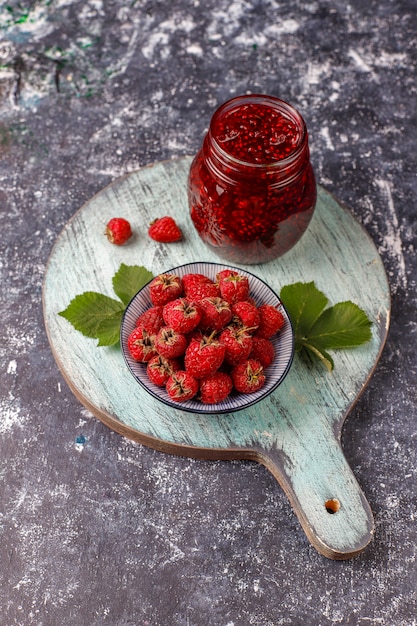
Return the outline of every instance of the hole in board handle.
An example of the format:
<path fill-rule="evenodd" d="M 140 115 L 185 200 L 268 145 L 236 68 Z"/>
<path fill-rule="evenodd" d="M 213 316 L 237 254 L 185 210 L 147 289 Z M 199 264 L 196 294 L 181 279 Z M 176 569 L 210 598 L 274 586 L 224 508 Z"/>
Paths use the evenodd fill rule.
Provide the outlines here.
<path fill-rule="evenodd" d="M 334 514 L 338 512 L 341 506 L 339 500 L 335 498 L 333 498 L 326 501 L 325 504 L 326 511 L 330 514 Z"/>

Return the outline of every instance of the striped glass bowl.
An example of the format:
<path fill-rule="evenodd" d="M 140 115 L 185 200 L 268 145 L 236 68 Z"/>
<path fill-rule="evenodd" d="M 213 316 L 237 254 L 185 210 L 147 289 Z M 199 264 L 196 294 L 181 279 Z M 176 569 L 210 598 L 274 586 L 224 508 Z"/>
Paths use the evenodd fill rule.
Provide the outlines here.
<path fill-rule="evenodd" d="M 154 384 L 149 379 L 146 372 L 146 364 L 134 360 L 131 356 L 127 347 L 128 337 L 135 327 L 137 318 L 145 311 L 152 306 L 149 293 L 149 283 L 142 288 L 131 300 L 124 313 L 121 326 L 120 342 L 124 358 L 128 368 L 138 383 L 150 394 L 159 401 L 176 409 L 201 414 L 210 414 L 229 413 L 244 409 L 262 400 L 274 391 L 282 382 L 286 376 L 291 366 L 294 353 L 294 334 L 292 324 L 285 308 L 278 296 L 264 281 L 248 271 L 228 265 L 206 262 L 195 262 L 168 269 L 163 273 L 172 273 L 181 277 L 189 273 L 196 273 L 203 274 L 215 281 L 217 273 L 225 269 L 232 269 L 249 278 L 250 295 L 258 306 L 267 303 L 279 308 L 285 319 L 285 323 L 282 329 L 271 340 L 274 346 L 276 356 L 273 363 L 265 370 L 266 380 L 262 388 L 255 392 L 244 394 L 233 391 L 226 400 L 215 404 L 203 404 L 198 400 L 198 396 L 185 402 L 172 401 L 165 389 Z"/>

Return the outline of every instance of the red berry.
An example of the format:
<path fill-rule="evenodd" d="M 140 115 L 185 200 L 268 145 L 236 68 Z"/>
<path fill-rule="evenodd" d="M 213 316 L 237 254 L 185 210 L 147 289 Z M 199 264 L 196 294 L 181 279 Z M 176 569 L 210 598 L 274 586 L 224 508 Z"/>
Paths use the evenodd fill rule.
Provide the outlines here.
<path fill-rule="evenodd" d="M 218 297 L 206 297 L 199 301 L 199 305 L 202 311 L 202 316 L 200 326 L 205 329 L 220 330 L 226 326 L 230 321 L 232 317 L 232 312 L 229 303 Z"/>
<path fill-rule="evenodd" d="M 244 328 L 240 328 L 231 326 L 222 331 L 219 337 L 219 341 L 225 345 L 225 362 L 233 366 L 248 358 L 252 348 L 252 337 Z"/>
<path fill-rule="evenodd" d="M 218 370 L 224 359 L 225 353 L 225 346 L 214 338 L 214 334 L 209 336 L 204 336 L 200 341 L 196 339 L 191 340 L 186 350 L 184 359 L 185 369 L 197 378 L 202 378 Z"/>
<path fill-rule="evenodd" d="M 168 379 L 172 374 L 174 372 L 180 369 L 180 366 L 179 362 L 173 359 L 168 359 L 158 354 L 150 359 L 147 365 L 147 374 L 152 383 L 158 386 L 165 386 Z"/>
<path fill-rule="evenodd" d="M 251 352 L 249 356 L 257 360 L 261 363 L 264 368 L 267 368 L 273 361 L 275 357 L 275 352 L 274 347 L 270 340 L 255 335 L 252 339 L 252 348 Z"/>
<path fill-rule="evenodd" d="M 179 369 L 170 376 L 166 384 L 166 390 L 169 396 L 173 401 L 182 402 L 192 398 L 198 393 L 199 385 L 197 379 L 188 372 Z"/>
<path fill-rule="evenodd" d="M 183 285 L 180 277 L 174 274 L 167 273 L 165 274 L 160 274 L 152 280 L 149 286 L 149 293 L 151 301 L 155 306 L 160 305 L 164 305 L 171 300 L 173 300 L 181 296 L 183 292 Z"/>
<path fill-rule="evenodd" d="M 183 276 L 182 279 L 185 294 L 188 299 L 195 301 L 199 301 L 205 297 L 218 297 L 220 294 L 218 287 L 213 281 L 203 274 L 191 273 Z"/>
<path fill-rule="evenodd" d="M 171 301 L 166 304 L 163 309 L 163 315 L 166 325 L 170 326 L 176 331 L 182 333 L 188 333 L 197 327 L 200 322 L 202 314 L 200 307 L 190 302 L 184 298 L 180 298 Z"/>
<path fill-rule="evenodd" d="M 172 217 L 168 216 L 163 216 L 165 217 L 155 219 L 150 225 L 148 232 L 149 236 L 155 241 L 165 243 L 170 243 L 178 241 L 182 238 L 182 232 Z"/>
<path fill-rule="evenodd" d="M 185 335 L 174 330 L 170 327 L 164 326 L 160 330 L 156 336 L 154 342 L 155 348 L 158 353 L 166 358 L 175 358 L 183 355 L 187 346 L 187 339 Z"/>
<path fill-rule="evenodd" d="M 203 404 L 213 404 L 221 402 L 227 398 L 233 387 L 232 378 L 226 373 L 217 371 L 207 376 L 200 381 L 200 399 Z"/>
<path fill-rule="evenodd" d="M 154 342 L 156 336 L 151 334 L 144 328 L 140 326 L 134 329 L 130 334 L 127 341 L 128 349 L 132 358 L 140 362 L 148 362 L 151 358 L 157 354 Z"/>
<path fill-rule="evenodd" d="M 151 334 L 157 334 L 161 327 L 165 325 L 165 324 L 162 312 L 163 312 L 163 306 L 156 306 L 148 309 L 136 320 L 136 326 L 141 326 L 147 330 Z"/>
<path fill-rule="evenodd" d="M 249 281 L 247 277 L 242 275 L 235 271 L 229 270 L 225 270 L 217 274 L 217 278 L 221 296 L 231 304 L 241 301 L 247 300 L 249 296 Z"/>
<path fill-rule="evenodd" d="M 113 218 L 107 223 L 105 233 L 110 243 L 117 245 L 123 245 L 131 237 L 132 233 L 130 223 L 126 219 L 118 217 L 119 218 Z"/>
<path fill-rule="evenodd" d="M 187 334 L 188 343 L 189 343 L 194 339 L 200 341 L 204 338 L 204 334 L 203 330 L 199 327 Z"/>
<path fill-rule="evenodd" d="M 249 359 L 240 363 L 233 368 L 231 374 L 234 386 L 237 391 L 241 393 L 251 393 L 256 391 L 264 385 L 265 381 L 264 369 L 259 361 L 253 359 Z"/>
<path fill-rule="evenodd" d="M 223 270 L 222 270 L 216 274 L 216 282 L 219 284 L 222 280 L 238 273 L 236 270 L 230 269 L 225 269 Z"/>
<path fill-rule="evenodd" d="M 273 306 L 269 304 L 263 304 L 258 309 L 260 316 L 260 322 L 256 334 L 257 336 L 265 338 L 270 338 L 282 328 L 285 322 L 283 314 Z"/>
<path fill-rule="evenodd" d="M 249 301 L 240 301 L 232 305 L 231 309 L 234 317 L 234 321 L 249 329 L 254 332 L 259 325 L 260 321 L 260 315 L 257 308 L 255 304 Z"/>

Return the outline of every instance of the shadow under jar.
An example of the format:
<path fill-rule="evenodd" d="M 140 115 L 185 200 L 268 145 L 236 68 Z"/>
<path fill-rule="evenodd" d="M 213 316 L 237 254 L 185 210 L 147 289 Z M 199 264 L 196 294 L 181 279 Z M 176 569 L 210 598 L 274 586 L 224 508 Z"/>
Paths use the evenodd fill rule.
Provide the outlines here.
<path fill-rule="evenodd" d="M 265 263 L 282 255 L 295 245 L 307 228 L 314 212 L 317 195 L 315 176 L 310 161 L 307 126 L 299 112 L 289 104 L 275 97 L 263 95 L 243 95 L 227 101 L 215 111 L 201 148 L 191 164 L 188 183 L 188 197 L 192 221 L 201 238 L 220 257 L 229 261 L 247 264 Z"/>

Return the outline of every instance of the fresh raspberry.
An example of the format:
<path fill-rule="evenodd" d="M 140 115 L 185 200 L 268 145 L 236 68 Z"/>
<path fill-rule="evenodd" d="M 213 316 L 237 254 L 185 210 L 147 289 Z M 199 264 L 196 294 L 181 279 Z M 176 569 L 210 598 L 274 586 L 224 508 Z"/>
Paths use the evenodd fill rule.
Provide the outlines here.
<path fill-rule="evenodd" d="M 167 326 L 163 326 L 156 336 L 154 342 L 155 348 L 158 353 L 166 358 L 175 358 L 183 355 L 187 346 L 187 339 L 184 334 L 178 332 Z"/>
<path fill-rule="evenodd" d="M 171 399 L 176 402 L 182 402 L 191 399 L 197 394 L 199 387 L 198 380 L 187 371 L 178 370 L 170 376 L 166 384 L 166 391 Z"/>
<path fill-rule="evenodd" d="M 282 328 L 285 322 L 283 314 L 273 306 L 269 304 L 262 304 L 258 309 L 260 316 L 260 323 L 256 332 L 257 337 L 270 338 Z"/>
<path fill-rule="evenodd" d="M 275 357 L 275 350 L 273 345 L 270 340 L 255 335 L 252 339 L 252 349 L 249 357 L 258 360 L 264 368 L 267 368 L 273 361 Z"/>
<path fill-rule="evenodd" d="M 180 367 L 179 361 L 172 359 L 168 359 L 158 354 L 150 359 L 147 365 L 147 374 L 151 382 L 158 386 L 165 386 L 166 382 L 173 372 L 178 371 Z"/>
<path fill-rule="evenodd" d="M 113 218 L 107 223 L 105 233 L 110 243 L 117 245 L 123 245 L 131 237 L 132 233 L 131 226 L 129 222 L 126 219 L 119 217 Z"/>
<path fill-rule="evenodd" d="M 186 349 L 184 359 L 185 369 L 197 378 L 202 378 L 218 370 L 224 359 L 225 353 L 225 346 L 214 338 L 214 333 L 209 336 L 205 336 L 199 341 L 196 339 L 191 340 Z"/>
<path fill-rule="evenodd" d="M 236 270 L 229 269 L 226 269 L 222 270 L 216 274 L 216 281 L 219 285 L 220 281 L 232 275 L 234 275 L 237 273 Z"/>
<path fill-rule="evenodd" d="M 151 358 L 157 354 L 155 347 L 155 335 L 152 335 L 144 328 L 140 326 L 134 329 L 129 335 L 127 343 L 129 352 L 133 359 L 140 362 L 148 362 Z"/>
<path fill-rule="evenodd" d="M 162 312 L 163 312 L 163 305 L 148 308 L 136 321 L 136 326 L 141 326 L 147 330 L 151 334 L 157 334 L 158 332 L 165 324 Z"/>
<path fill-rule="evenodd" d="M 150 225 L 148 231 L 149 236 L 155 241 L 165 243 L 170 243 L 178 241 L 182 238 L 182 232 L 172 217 L 168 216 L 163 216 L 165 217 L 155 219 Z"/>
<path fill-rule="evenodd" d="M 260 389 L 265 384 L 265 378 L 264 369 L 259 361 L 251 358 L 240 363 L 233 368 L 231 375 L 235 389 L 239 392 L 245 394 L 254 392 Z"/>
<path fill-rule="evenodd" d="M 249 296 L 249 281 L 247 277 L 242 275 L 235 271 L 226 270 L 217 274 L 217 278 L 221 296 L 231 304 L 233 304 L 239 301 L 246 301 Z M 227 276 L 225 272 L 229 272 Z"/>
<path fill-rule="evenodd" d="M 163 305 L 170 301 L 180 297 L 183 293 L 183 285 L 180 277 L 174 274 L 168 273 L 157 275 L 149 285 L 149 293 L 151 301 L 154 306 Z"/>
<path fill-rule="evenodd" d="M 216 297 L 221 296 L 217 284 L 206 276 L 202 274 L 194 273 L 183 275 L 182 280 L 185 294 L 188 299 L 199 302 L 201 300 L 205 297 Z"/>
<path fill-rule="evenodd" d="M 163 316 L 165 323 L 176 331 L 182 333 L 188 333 L 198 326 L 202 316 L 202 312 L 199 306 L 193 303 L 190 303 L 185 297 L 170 301 L 163 307 Z"/>
<path fill-rule="evenodd" d="M 260 315 L 258 310 L 256 306 L 253 302 L 247 301 L 242 301 L 234 303 L 231 307 L 234 322 L 239 324 L 254 332 L 259 325 L 260 321 Z"/>
<path fill-rule="evenodd" d="M 197 327 L 197 328 L 193 330 L 185 336 L 187 336 L 188 343 L 189 343 L 194 339 L 200 342 L 203 338 L 205 333 L 203 331 L 200 327 Z"/>
<path fill-rule="evenodd" d="M 236 365 L 242 361 L 247 359 L 252 349 L 252 337 L 243 326 L 243 328 L 229 326 L 220 333 L 219 340 L 225 347 L 225 362 L 232 366 Z"/>
<path fill-rule="evenodd" d="M 232 379 L 227 373 L 217 371 L 200 380 L 200 399 L 203 404 L 215 404 L 221 402 L 227 398 L 233 387 Z"/>
<path fill-rule="evenodd" d="M 220 330 L 226 326 L 230 321 L 232 317 L 232 312 L 229 303 L 218 297 L 206 297 L 199 301 L 199 305 L 202 311 L 200 326 L 205 329 Z"/>

